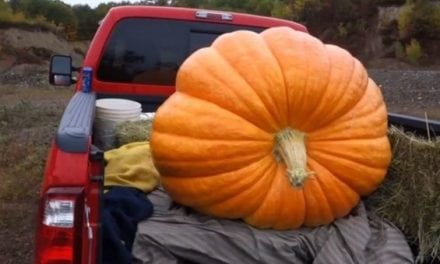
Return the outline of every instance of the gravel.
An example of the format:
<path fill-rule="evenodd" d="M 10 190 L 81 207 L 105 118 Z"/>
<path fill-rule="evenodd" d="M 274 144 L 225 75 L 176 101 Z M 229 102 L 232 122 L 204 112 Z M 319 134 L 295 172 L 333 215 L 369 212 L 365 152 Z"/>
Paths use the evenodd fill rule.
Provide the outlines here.
<path fill-rule="evenodd" d="M 380 86 L 388 108 L 388 111 L 397 113 L 413 115 L 424 118 L 426 113 L 427 118 L 440 120 L 440 71 L 436 71 L 404 70 L 370 70 L 369 73 L 370 77 Z"/>
<path fill-rule="evenodd" d="M 19 87 L 39 87 L 48 85 L 48 72 L 49 66 L 48 62 L 43 64 L 20 64 L 12 67 L 5 71 L 0 74 L 0 84 L 5 85 L 16 85 Z"/>

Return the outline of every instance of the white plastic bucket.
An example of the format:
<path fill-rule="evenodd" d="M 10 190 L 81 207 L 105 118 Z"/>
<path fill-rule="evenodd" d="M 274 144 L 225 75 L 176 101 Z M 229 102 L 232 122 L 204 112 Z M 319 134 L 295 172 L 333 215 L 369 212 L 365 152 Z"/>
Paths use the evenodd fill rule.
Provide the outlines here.
<path fill-rule="evenodd" d="M 139 120 L 142 111 L 141 104 L 131 100 L 115 98 L 96 99 L 96 116 L 94 124 L 94 144 L 103 150 L 108 150 L 115 147 L 115 129 L 118 124 L 122 122 L 129 121 Z"/>

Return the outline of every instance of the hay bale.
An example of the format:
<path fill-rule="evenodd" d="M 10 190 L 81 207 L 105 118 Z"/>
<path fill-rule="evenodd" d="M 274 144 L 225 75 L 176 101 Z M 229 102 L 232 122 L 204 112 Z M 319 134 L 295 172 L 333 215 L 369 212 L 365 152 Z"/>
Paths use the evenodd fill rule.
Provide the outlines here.
<path fill-rule="evenodd" d="M 390 127 L 389 134 L 393 152 L 393 160 L 385 180 L 378 190 L 367 199 L 367 203 L 371 209 L 381 216 L 389 220 L 401 229 L 407 237 L 409 243 L 418 251 L 417 262 L 423 262 L 435 259 L 440 259 L 440 138 L 428 140 L 416 137 L 394 127 Z"/>
<path fill-rule="evenodd" d="M 143 141 L 149 141 L 151 132 L 153 119 L 151 118 L 149 119 L 123 122 L 117 125 L 115 129 L 115 139 L 117 147 L 130 143 L 134 142 Z"/>

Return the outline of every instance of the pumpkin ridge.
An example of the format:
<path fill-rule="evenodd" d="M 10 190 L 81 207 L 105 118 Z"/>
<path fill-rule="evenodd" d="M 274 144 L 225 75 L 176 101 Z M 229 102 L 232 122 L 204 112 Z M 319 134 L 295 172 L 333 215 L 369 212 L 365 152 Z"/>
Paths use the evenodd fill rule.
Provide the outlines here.
<path fill-rule="evenodd" d="M 335 217 L 331 207 L 323 190 L 318 179 L 314 176 L 313 176 L 305 183 L 303 192 L 305 196 L 306 211 L 304 223 L 307 226 L 312 227 L 322 225 L 329 222 L 334 221 Z M 309 210 L 308 214 L 306 209 L 310 207 L 314 210 Z"/>
<path fill-rule="evenodd" d="M 300 102 L 300 106 L 299 104 L 298 109 L 303 109 L 304 107 L 305 102 L 303 101 L 308 101 L 303 97 L 305 96 L 303 92 Z M 306 75 L 304 87 L 306 87 L 303 89 L 307 89 L 308 85 L 309 85 L 310 77 L 309 75 Z M 305 44 L 305 39 L 301 39 L 301 44 L 303 48 L 303 50 L 307 50 L 307 48 Z M 311 67 L 309 63 L 304 63 L 306 64 L 306 68 L 307 72 L 310 72 L 310 67 Z M 295 121 L 300 123 L 304 120 L 301 120 L 301 122 L 298 120 Z M 287 104 L 290 104 L 290 100 L 289 103 Z M 294 118 L 293 116 L 292 118 Z M 290 113 L 289 114 L 290 116 Z"/>
<path fill-rule="evenodd" d="M 281 211 L 281 222 L 277 226 L 277 222 L 274 226 L 275 229 L 285 229 L 296 228 L 303 224 L 305 219 L 305 210 L 306 206 L 303 188 L 293 188 L 288 181 L 285 176 L 285 171 L 286 169 L 284 164 L 279 164 L 280 169 L 281 173 L 277 176 L 284 179 L 284 183 L 279 189 L 283 192 L 281 197 L 285 197 L 283 199 L 285 203 L 284 207 Z M 287 223 L 284 219 L 288 220 Z M 283 222 L 284 221 L 284 226 Z"/>
<path fill-rule="evenodd" d="M 313 77 L 313 64 L 308 61 L 303 64 L 306 66 L 306 72 L 311 73 L 305 76 L 304 91 L 301 95 L 301 100 L 299 100 L 300 104 L 298 105 L 297 109 L 303 110 L 308 103 L 307 97 L 308 95 L 306 91 L 310 89 L 310 84 Z M 310 48 L 309 45 L 312 45 L 312 44 L 307 45 L 307 43 L 313 43 L 313 48 L 321 47 L 323 52 L 325 49 L 325 45 L 318 39 L 313 37 L 307 36 L 311 39 L 301 38 L 301 43 L 304 51 Z M 307 123 L 306 119 L 307 120 L 314 121 L 316 120 L 311 120 L 311 114 L 307 115 L 308 116 L 301 115 L 303 119 L 295 121 L 301 125 L 301 127 L 295 127 L 305 132 L 310 132 L 304 128 Z M 327 73 L 327 79 L 326 83 L 328 86 L 329 80 L 330 75 Z M 314 111 L 316 108 L 320 103 L 314 102 L 312 103 L 316 103 Z M 318 102 L 322 102 L 322 95 L 318 100 Z M 327 89 L 321 89 L 322 91 Z M 312 85 L 313 87 L 313 82 Z"/>
<path fill-rule="evenodd" d="M 290 109 L 290 104 L 288 103 L 287 102 L 289 102 L 288 96 L 288 92 L 286 79 L 285 74 L 278 59 L 273 50 L 273 47 L 271 46 L 269 41 L 265 38 L 265 34 L 264 33 L 266 30 L 262 32 L 260 36 L 262 37 L 264 41 L 263 41 L 267 47 L 268 51 L 270 52 L 276 63 L 283 79 L 284 90 L 284 94 L 286 98 L 286 104 L 287 116 L 287 120 L 290 120 L 290 115 L 289 117 Z"/>
<path fill-rule="evenodd" d="M 232 139 L 224 138 L 219 138 L 215 139 L 211 138 L 206 138 L 200 137 L 197 135 L 185 135 L 173 132 L 168 132 L 157 130 L 155 130 L 159 133 L 163 135 L 175 136 L 184 138 L 189 139 L 194 139 L 202 141 L 208 141 L 212 142 L 219 141 L 223 141 L 232 142 L 230 141 L 237 142 L 241 142 L 245 143 L 246 142 L 263 142 L 267 143 L 269 141 L 266 139 L 256 139 L 258 138 L 252 139 L 238 139 L 230 138 Z"/>
<path fill-rule="evenodd" d="M 273 164 L 277 166 L 275 172 L 274 172 L 270 183 L 266 189 L 265 190 L 265 194 L 259 206 L 251 213 L 244 217 L 245 222 L 251 223 L 255 221 L 254 220 L 258 221 L 258 219 L 262 216 L 258 216 L 259 210 L 266 204 L 266 200 L 270 198 L 270 193 L 275 190 L 274 186 L 273 186 L 278 178 L 277 175 L 278 177 L 277 171 L 280 169 L 277 167 L 281 166 L 276 162 Z M 267 226 L 263 226 L 262 228 L 266 228 L 274 226 L 273 225 L 273 223 L 269 223 L 271 224 L 267 224 Z"/>
<path fill-rule="evenodd" d="M 267 113 L 272 120 L 270 120 L 274 123 L 269 125 L 272 127 L 273 131 L 276 131 L 280 129 L 278 124 L 282 123 L 281 121 L 276 119 L 277 115 L 276 115 L 269 110 L 273 108 L 271 105 L 267 105 L 265 101 L 252 87 L 253 87 L 246 78 L 241 75 L 236 68 L 232 65 L 230 61 L 223 56 L 220 51 L 215 48 L 217 47 L 213 47 L 213 49 L 217 51 L 220 55 L 220 56 L 237 75 L 238 76 L 246 83 L 248 87 L 250 87 L 253 92 L 262 104 L 266 110 Z M 278 116 L 281 118 L 282 113 L 278 113 Z M 280 110 L 277 107 L 275 107 L 277 112 Z M 263 41 L 264 43 L 264 39 L 260 37 L 262 43 Z M 274 102 L 274 107 L 275 105 L 276 106 L 276 102 Z M 269 48 L 267 50 L 270 52 Z M 275 57 L 274 60 L 276 60 Z"/>
<path fill-rule="evenodd" d="M 176 92 L 182 96 L 190 98 L 196 101 L 193 103 L 198 103 L 202 102 L 208 105 L 204 107 L 211 107 L 215 108 L 215 111 L 225 112 L 223 113 L 218 113 L 224 115 L 228 114 L 239 122 L 245 123 L 246 126 L 250 126 L 253 129 L 258 131 L 258 133 L 265 134 L 265 138 L 260 138 L 252 137 L 252 141 L 266 141 L 271 140 L 271 136 L 268 132 L 261 128 L 257 126 L 249 120 L 234 112 L 229 109 L 224 108 L 210 101 L 204 100 L 196 97 L 190 94 L 183 92 Z M 171 132 L 167 132 L 170 130 L 168 125 L 159 126 L 155 125 L 155 119 L 153 123 L 154 130 L 164 134 L 171 134 L 189 138 L 206 139 L 210 138 L 201 138 L 200 134 L 196 135 L 192 134 L 193 135 L 178 133 L 177 129 Z M 184 113 L 189 116 L 193 116 L 199 114 L 192 109 L 189 109 L 181 105 L 174 103 L 173 107 L 180 112 Z M 241 139 L 233 139 L 229 138 L 226 140 L 243 140 Z M 209 117 L 212 118 L 212 115 Z M 251 138 L 248 139 L 251 140 Z"/>
<path fill-rule="evenodd" d="M 255 123 L 248 119 L 240 113 L 236 112 L 231 109 L 227 105 L 223 104 L 218 101 L 212 101 L 217 98 L 210 98 L 202 97 L 198 94 L 192 95 L 193 89 L 188 89 L 182 90 L 180 85 L 176 86 L 176 90 L 184 94 L 197 98 L 206 102 L 209 102 L 234 114 L 238 116 L 257 127 L 266 132 L 268 132 L 268 130 L 260 125 L 264 123 L 267 127 L 267 124 L 272 130 L 276 130 L 277 125 L 270 112 L 269 113 L 265 107 L 264 116 L 260 117 L 265 120 L 260 124 Z M 252 107 L 254 102 L 249 102 L 238 93 L 235 90 L 237 89 L 231 89 L 230 84 L 225 80 L 224 76 L 215 74 L 209 70 L 210 77 L 221 83 L 223 87 L 228 87 L 227 90 L 234 94 L 238 101 L 249 111 L 246 112 L 250 113 L 255 112 L 255 107 Z M 252 91 L 253 94 L 256 94 L 254 89 L 244 80 L 233 66 L 224 58 L 220 52 L 215 49 L 211 47 L 209 50 L 211 52 L 215 52 L 217 55 L 216 59 L 220 59 L 231 71 L 235 73 L 235 76 L 244 82 L 247 86 L 247 90 Z M 199 64 L 204 65 L 201 69 L 208 71 L 209 67 L 206 69 L 207 66 L 203 64 L 204 62 L 202 59 L 200 62 L 196 56 L 193 60 Z M 183 72 L 186 70 L 182 65 L 178 72 Z M 257 94 L 257 97 L 262 105 L 265 106 L 264 102 L 262 102 L 260 97 Z M 180 75 L 185 75 L 182 73 L 180 73 Z M 194 52 L 198 53 L 199 51 Z M 191 57 L 195 56 L 191 55 Z"/>
<path fill-rule="evenodd" d="M 323 175 L 320 173 L 315 176 L 318 181 L 319 181 L 321 189 L 322 189 L 326 195 L 330 189 L 334 193 L 336 188 L 337 190 L 338 196 L 344 200 L 342 203 L 339 199 L 336 204 L 332 203 L 328 201 L 331 209 L 335 218 L 339 218 L 344 216 L 351 210 L 353 206 L 359 202 L 360 196 L 351 188 L 346 184 L 336 177 L 324 166 L 309 156 L 308 163 L 310 167 L 319 167 L 315 170 L 323 171 L 327 174 L 326 177 L 330 178 L 324 182 Z M 332 186 L 328 187 L 328 180 L 333 182 Z M 341 213 L 342 204 L 346 204 L 345 205 Z M 350 191 L 352 197 L 348 197 L 351 195 L 346 191 Z M 341 190 L 341 188 L 345 188 L 347 190 Z M 332 193 L 331 196 L 336 195 Z"/>
<path fill-rule="evenodd" d="M 347 120 L 343 121 L 339 121 L 342 123 L 338 123 L 338 119 L 334 122 L 337 123 L 341 126 L 340 128 L 336 130 L 331 132 L 331 133 L 327 131 L 323 132 L 320 131 L 322 128 L 309 133 L 309 139 L 314 142 L 329 141 L 341 141 L 346 140 L 348 139 L 346 135 L 345 136 L 338 133 L 347 129 L 342 126 L 342 125 L 349 121 Z M 371 112 L 361 115 L 356 115 L 356 119 L 363 118 L 368 118 L 372 116 L 376 116 L 379 112 L 383 112 L 385 107 L 386 106 L 382 105 L 375 109 Z M 352 139 L 373 139 L 382 138 L 384 134 L 379 134 L 375 135 L 371 133 L 369 134 L 365 134 L 361 136 L 356 136 L 356 138 L 349 138 Z M 324 136 L 320 135 L 324 133 Z"/>
<path fill-rule="evenodd" d="M 277 204 L 276 219 L 281 219 L 282 216 L 284 212 L 286 202 L 285 199 L 281 198 L 279 199 L 279 203 Z M 277 229 L 283 229 L 281 225 L 280 221 L 276 221 L 276 222 L 272 224 L 272 228 Z M 285 189 L 281 187 L 281 188 L 280 187 L 276 188 L 280 193 L 279 193 L 279 197 L 284 197 L 283 194 L 284 196 Z M 280 170 L 285 171 L 285 169 L 283 168 L 277 168 Z M 279 176 L 280 175 L 276 174 L 275 177 Z M 273 188 L 275 187 L 270 187 Z"/>
<path fill-rule="evenodd" d="M 207 159 L 205 160 L 200 160 L 195 164 L 202 164 L 210 161 L 221 162 L 231 162 L 231 160 L 235 160 L 237 158 L 241 158 L 245 155 L 239 153 L 237 153 L 236 156 L 230 156 L 227 158 L 223 159 L 215 158 L 215 159 L 207 157 Z M 179 164 L 192 163 L 196 163 L 190 158 L 186 159 L 186 160 L 181 158 L 177 161 L 172 159 L 163 160 L 165 159 L 156 159 L 157 162 L 162 162 L 166 161 L 168 163 L 176 164 L 181 163 Z M 247 153 L 250 154 L 245 156 L 247 156 L 253 159 L 261 158 L 265 156 L 260 154 L 258 155 L 255 153 Z M 250 162 L 254 162 L 252 161 L 247 161 Z M 216 174 L 218 173 L 214 173 L 214 175 Z"/>
<path fill-rule="evenodd" d="M 247 188 L 240 192 L 238 192 L 225 198 L 226 199 L 216 200 L 215 202 L 207 203 L 202 206 L 201 206 L 197 209 L 203 208 L 207 208 L 224 203 L 235 198 L 236 200 L 237 196 L 241 196 L 244 192 L 249 191 L 249 193 L 252 188 L 257 188 L 256 190 L 261 190 L 261 188 L 256 187 L 263 182 L 266 177 L 271 177 L 272 179 L 270 180 L 270 184 L 274 183 L 273 182 L 274 174 L 271 176 L 271 171 L 275 166 L 276 168 L 276 164 L 272 162 L 269 162 L 268 166 L 261 172 L 260 177 L 253 176 L 255 177 L 253 178 L 257 178 L 256 181 L 249 183 L 248 188 Z M 260 202 L 254 202 L 257 204 L 261 204 L 261 200 L 265 199 L 268 190 L 263 194 L 265 195 L 261 194 L 261 198 Z M 247 213 L 247 215 L 251 214 L 252 212 L 256 211 L 259 206 L 256 205 L 254 209 Z M 246 215 L 243 215 L 238 218 L 246 217 Z M 258 196 L 252 196 L 254 200 Z M 220 217 L 228 217 L 224 215 Z M 253 190 L 254 193 L 256 191 L 254 190 Z M 265 158 L 269 156 L 269 155 L 265 157 Z"/>
<path fill-rule="evenodd" d="M 356 106 L 364 97 L 368 88 L 368 76 L 367 76 L 365 68 L 363 66 L 357 59 L 353 58 L 353 63 L 354 65 L 349 82 L 347 83 L 350 84 L 354 82 L 353 79 L 355 77 L 355 73 L 354 75 L 356 69 L 359 68 L 358 70 L 361 71 L 361 75 L 362 79 L 366 79 L 365 85 L 357 85 L 357 87 L 363 87 L 363 91 L 361 95 L 361 96 L 358 97 L 356 101 L 351 101 L 351 103 L 344 106 L 346 107 L 342 108 L 340 113 L 339 114 L 338 118 L 345 115 L 346 114 Z"/>
<path fill-rule="evenodd" d="M 345 105 L 342 109 L 336 110 L 332 110 L 338 108 L 336 107 L 333 108 L 330 113 L 327 113 L 327 115 L 333 115 L 335 116 L 331 119 L 325 121 L 327 122 L 320 123 L 318 127 L 314 127 L 314 130 L 322 128 L 332 123 L 343 116 L 349 111 L 351 110 L 351 108 L 359 102 L 363 96 L 360 96 L 358 101 L 351 105 Z M 356 67 L 358 66 L 357 61 L 353 58 L 351 58 L 352 65 L 353 66 L 348 69 L 351 69 L 349 73 L 346 74 L 350 76 L 350 78 L 347 78 L 346 82 L 342 84 L 337 84 L 344 88 L 341 90 L 346 90 L 346 87 L 350 85 L 353 81 L 353 78 L 355 78 Z M 332 98 L 332 102 L 336 104 L 340 103 L 342 97 L 346 96 L 344 92 L 340 92 L 337 97 Z M 336 46 L 326 44 L 328 45 L 324 45 L 327 51 L 330 52 L 329 47 L 336 47 Z M 349 56 L 351 54 L 344 50 L 344 52 L 348 53 Z"/>
<path fill-rule="evenodd" d="M 234 187 L 238 189 L 231 188 L 227 188 L 227 191 L 225 195 L 227 199 L 220 199 L 224 197 L 218 197 L 218 192 L 212 191 L 206 191 L 202 192 L 199 189 L 197 196 L 206 197 L 206 192 L 210 195 L 214 196 L 209 203 L 205 201 L 202 205 L 199 199 L 187 199 L 191 201 L 197 201 L 191 204 L 187 202 L 180 200 L 178 201 L 184 204 L 191 206 L 206 207 L 217 204 L 228 199 L 232 195 L 236 195 L 241 192 L 243 188 L 250 188 L 257 183 L 251 179 L 257 178 L 254 174 L 248 174 L 247 176 L 241 178 L 236 181 L 234 186 L 240 185 L 239 187 Z M 243 171 L 247 171 L 250 167 L 254 167 L 250 171 L 261 171 L 262 178 L 258 176 L 257 182 L 264 179 L 268 173 L 275 165 L 270 159 L 270 155 L 266 155 L 266 156 L 240 169 Z M 226 176 L 224 175 L 229 174 L 233 171 L 211 175 L 197 176 L 196 181 L 211 179 L 229 177 L 227 178 L 234 177 L 230 175 Z M 184 178 L 177 176 L 162 176 L 165 180 L 165 184 L 171 180 L 192 181 L 193 179 L 189 177 Z M 264 168 L 261 169 L 260 164 L 263 163 Z M 190 194 L 187 194 L 186 197 L 190 196 Z M 198 184 L 204 184 L 199 182 Z"/>
<path fill-rule="evenodd" d="M 258 154 L 252 154 L 247 157 L 247 159 L 243 160 L 236 161 L 236 157 L 232 158 L 219 160 L 219 159 L 212 160 L 208 160 L 196 163 L 193 161 L 188 160 L 184 161 L 165 160 L 155 161 L 155 165 L 158 167 L 161 167 L 161 164 L 166 163 L 169 168 L 173 168 L 174 173 L 178 173 L 175 176 L 184 177 L 200 177 L 204 176 L 209 177 L 213 175 L 216 175 L 220 173 L 225 173 L 233 171 L 245 164 L 251 163 L 257 161 L 263 157 Z M 196 169 L 199 167 L 208 167 L 215 167 L 218 169 L 211 168 L 209 169 L 213 171 L 212 174 L 208 174 L 200 172 L 190 174 L 185 176 L 177 172 L 181 170 L 181 169 L 185 167 L 190 167 Z M 223 166 L 222 168 L 218 165 L 226 162 L 229 164 L 230 168 L 227 169 Z M 239 164 L 234 164 L 231 160 L 235 162 Z"/>
<path fill-rule="evenodd" d="M 325 126 L 315 130 L 309 134 L 311 140 L 314 142 L 322 140 L 331 140 L 346 139 L 347 137 L 354 138 L 370 138 L 381 137 L 386 134 L 387 128 L 386 111 L 386 107 L 383 101 L 381 92 L 376 85 L 373 80 L 369 79 L 365 95 L 363 97 L 354 107 L 355 110 L 348 111 L 345 115 L 341 116 Z M 373 126 L 377 129 L 374 130 L 368 129 Z M 348 131 L 357 135 L 355 136 L 352 134 L 348 133 Z M 364 133 L 359 133 L 359 130 L 364 131 Z M 353 130 L 347 130 L 348 126 Z M 375 98 L 372 100 L 369 98 Z"/>
<path fill-rule="evenodd" d="M 384 164 L 378 162 L 379 157 L 375 157 L 374 161 L 369 160 L 361 157 L 362 156 L 355 156 L 350 153 L 350 151 L 335 151 L 335 149 L 327 146 L 310 146 L 310 153 L 316 153 L 316 152 L 329 155 L 336 157 L 342 158 L 357 163 L 361 163 L 370 167 L 379 169 L 384 168 Z M 385 145 L 388 139 L 385 135 L 381 137 L 374 140 L 375 141 L 379 140 L 383 141 L 383 144 L 376 144 L 377 148 L 381 151 L 382 146 L 387 146 Z M 355 145 L 360 145 L 358 141 L 363 141 L 365 142 L 372 141 L 372 139 L 362 140 L 356 139 L 351 140 L 341 140 L 345 143 L 350 142 L 350 144 Z M 337 143 L 334 145 L 338 146 L 337 141 L 331 140 L 332 143 Z M 390 148 L 386 147 L 383 150 L 384 152 Z M 362 152 L 366 153 L 369 151 L 366 149 Z M 343 148 L 345 148 L 345 146 L 338 144 Z M 375 152 L 379 151 L 376 148 Z M 388 162 L 383 162 L 386 163 Z"/>
<path fill-rule="evenodd" d="M 322 138 L 316 139 L 311 136 L 308 137 L 311 141 L 316 142 L 336 141 L 355 140 L 368 140 L 379 139 L 383 137 L 383 135 L 362 135 L 364 136 L 359 136 L 355 138 L 351 139 L 347 137 L 336 137 Z"/>
<path fill-rule="evenodd" d="M 287 32 L 287 28 L 280 27 L 265 30 L 261 33 L 281 68 L 282 69 L 286 90 L 288 110 L 287 110 L 289 125 L 297 129 L 308 132 L 302 125 L 304 121 L 309 120 L 309 116 L 301 113 L 302 112 L 312 113 L 313 108 L 322 100 L 322 96 L 315 96 L 311 101 L 307 98 L 311 93 L 311 87 L 315 92 L 311 94 L 317 94 L 323 85 L 328 86 L 329 80 L 329 69 L 330 65 L 329 60 L 326 60 L 325 66 L 318 66 L 313 62 L 327 56 L 325 47 L 323 43 L 317 39 L 305 33 L 293 31 Z M 301 52 L 285 53 L 284 50 L 289 50 L 289 43 L 294 43 L 295 50 L 300 50 L 305 51 L 312 50 L 312 54 L 313 60 L 307 60 L 306 52 Z M 321 74 L 323 70 L 327 76 L 323 78 L 317 76 L 318 69 Z"/>
<path fill-rule="evenodd" d="M 385 176 L 386 172 L 386 168 L 383 167 L 379 168 L 374 168 L 349 160 L 343 158 L 337 157 L 323 153 L 316 153 L 310 150 L 309 157 L 311 157 L 320 164 L 324 163 L 321 160 L 325 159 L 327 164 L 330 159 L 333 163 L 334 161 L 341 160 L 345 161 L 351 165 L 344 164 L 340 162 L 342 167 L 349 167 L 352 169 L 351 173 L 356 174 L 360 172 L 358 171 L 363 171 L 363 174 L 355 176 L 356 175 L 348 175 L 347 172 L 341 173 L 336 169 L 327 167 L 325 168 L 329 171 L 336 177 L 358 193 L 362 195 L 365 195 L 374 190 L 376 186 L 382 182 Z M 356 168 L 356 170 L 351 168 Z"/>
<path fill-rule="evenodd" d="M 324 87 L 325 87 L 324 91 L 322 95 L 316 105 L 315 109 L 305 121 L 302 125 L 304 129 L 305 132 L 308 132 L 313 129 L 308 128 L 311 124 L 313 127 L 313 122 L 316 122 L 316 115 L 322 114 L 321 113 L 322 109 L 320 109 L 323 104 L 324 99 L 329 92 L 328 86 L 329 86 L 331 78 L 332 72 L 332 67 L 333 63 L 331 57 L 331 55 L 330 57 L 326 51 L 326 56 L 329 63 L 329 69 Z M 327 46 L 321 42 L 320 42 L 323 47 L 327 50 L 325 46 Z"/>

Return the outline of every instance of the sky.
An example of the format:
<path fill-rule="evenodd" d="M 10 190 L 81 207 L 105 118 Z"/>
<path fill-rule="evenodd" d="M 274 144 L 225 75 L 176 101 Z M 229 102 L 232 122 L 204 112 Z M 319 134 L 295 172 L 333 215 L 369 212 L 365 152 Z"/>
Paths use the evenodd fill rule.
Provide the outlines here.
<path fill-rule="evenodd" d="M 122 2 L 122 0 L 62 0 L 63 2 L 68 4 L 72 6 L 78 4 L 84 4 L 82 5 L 88 4 L 91 8 L 95 8 L 97 6 L 101 3 L 114 2 Z M 138 2 L 135 0 L 127 0 L 130 2 Z"/>

